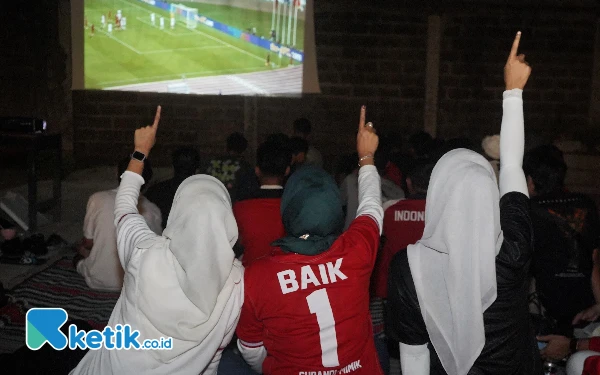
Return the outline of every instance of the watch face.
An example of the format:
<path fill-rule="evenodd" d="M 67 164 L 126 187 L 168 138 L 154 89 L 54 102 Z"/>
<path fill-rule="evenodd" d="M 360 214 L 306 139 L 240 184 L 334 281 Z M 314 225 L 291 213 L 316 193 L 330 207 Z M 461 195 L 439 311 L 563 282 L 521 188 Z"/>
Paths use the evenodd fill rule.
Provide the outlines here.
<path fill-rule="evenodd" d="M 138 151 L 134 151 L 134 152 L 131 156 L 132 158 L 140 161 L 144 161 L 146 157 L 144 154 Z"/>

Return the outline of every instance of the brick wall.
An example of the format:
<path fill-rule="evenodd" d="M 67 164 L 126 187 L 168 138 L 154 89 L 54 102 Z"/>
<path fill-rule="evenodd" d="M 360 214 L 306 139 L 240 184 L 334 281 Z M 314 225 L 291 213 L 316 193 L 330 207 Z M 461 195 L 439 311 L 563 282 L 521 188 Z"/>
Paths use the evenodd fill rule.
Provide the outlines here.
<path fill-rule="evenodd" d="M 500 101 L 503 89 L 503 65 L 507 56 L 512 38 L 516 30 L 523 30 L 520 52 L 525 54 L 533 70 L 524 95 L 527 132 L 535 133 L 547 139 L 570 133 L 576 128 L 587 127 L 589 111 L 594 38 L 597 15 L 593 12 L 537 8 L 507 9 L 492 7 L 468 11 L 449 12 L 443 16 L 444 28 L 441 49 L 438 134 L 445 137 L 493 134 L 498 133 L 501 120 Z"/>

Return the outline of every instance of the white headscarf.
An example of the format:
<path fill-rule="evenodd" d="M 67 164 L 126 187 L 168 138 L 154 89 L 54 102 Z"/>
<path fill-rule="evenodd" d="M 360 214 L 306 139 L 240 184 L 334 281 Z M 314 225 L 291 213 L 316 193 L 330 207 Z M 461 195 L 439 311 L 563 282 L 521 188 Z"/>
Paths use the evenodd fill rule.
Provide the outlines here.
<path fill-rule="evenodd" d="M 503 241 L 499 209 L 499 194 L 495 175 L 488 161 L 477 153 L 464 149 L 459 149 L 448 152 L 440 159 L 433 170 L 427 195 L 424 235 L 415 245 L 408 246 L 408 258 L 421 310 L 430 339 L 448 375 L 466 375 L 483 349 L 485 342 L 483 312 L 495 301 L 497 294 L 495 260 Z"/>
<path fill-rule="evenodd" d="M 180 185 L 176 193 L 166 227 L 161 237 L 142 242 L 138 247 L 145 248 L 140 265 L 138 285 L 139 293 L 137 307 L 141 316 L 143 338 L 174 337 L 173 350 L 154 350 L 149 354 L 164 363 L 202 343 L 206 347 L 205 351 L 210 358 L 220 345 L 223 337 L 213 339 L 207 338 L 216 326 L 236 284 L 243 276 L 243 268 L 235 259 L 232 247 L 238 239 L 238 228 L 232 212 L 229 194 L 221 182 L 211 176 L 197 175 L 188 178 Z"/>

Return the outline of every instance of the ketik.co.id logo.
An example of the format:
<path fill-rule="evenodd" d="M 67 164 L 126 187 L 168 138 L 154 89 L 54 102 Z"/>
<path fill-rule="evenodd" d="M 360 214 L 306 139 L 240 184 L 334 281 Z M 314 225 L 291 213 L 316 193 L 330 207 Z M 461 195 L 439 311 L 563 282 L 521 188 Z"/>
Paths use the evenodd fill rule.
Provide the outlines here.
<path fill-rule="evenodd" d="M 68 318 L 68 313 L 62 308 L 31 308 L 26 315 L 26 345 L 30 350 L 39 350 L 46 342 L 57 350 L 64 350 L 67 346 L 71 349 L 86 349 L 97 350 L 103 347 L 110 350 L 116 349 L 166 350 L 172 349 L 172 338 L 148 339 L 140 343 L 139 338 L 140 332 L 131 328 L 128 324 L 112 327 L 106 326 L 103 331 L 93 330 L 88 331 L 78 330 L 74 324 L 69 325 L 68 337 L 60 330 Z"/>

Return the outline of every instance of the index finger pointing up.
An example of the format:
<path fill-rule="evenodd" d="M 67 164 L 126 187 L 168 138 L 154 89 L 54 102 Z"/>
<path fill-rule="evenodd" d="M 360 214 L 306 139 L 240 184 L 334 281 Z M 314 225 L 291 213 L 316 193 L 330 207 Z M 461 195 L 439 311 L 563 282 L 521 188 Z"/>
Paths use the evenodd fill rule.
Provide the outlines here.
<path fill-rule="evenodd" d="M 160 120 L 161 112 L 161 108 L 160 104 L 157 108 L 155 117 L 154 122 L 152 126 L 153 128 L 157 128 Z"/>
<path fill-rule="evenodd" d="M 518 31 L 514 40 L 509 57 L 509 61 L 511 59 L 515 59 L 517 56 L 517 54 L 519 46 L 520 41 L 521 33 L 522 32 Z"/>
<path fill-rule="evenodd" d="M 365 126 L 366 110 L 366 106 L 363 105 L 361 108 L 359 124 L 359 131 L 363 130 Z"/>

